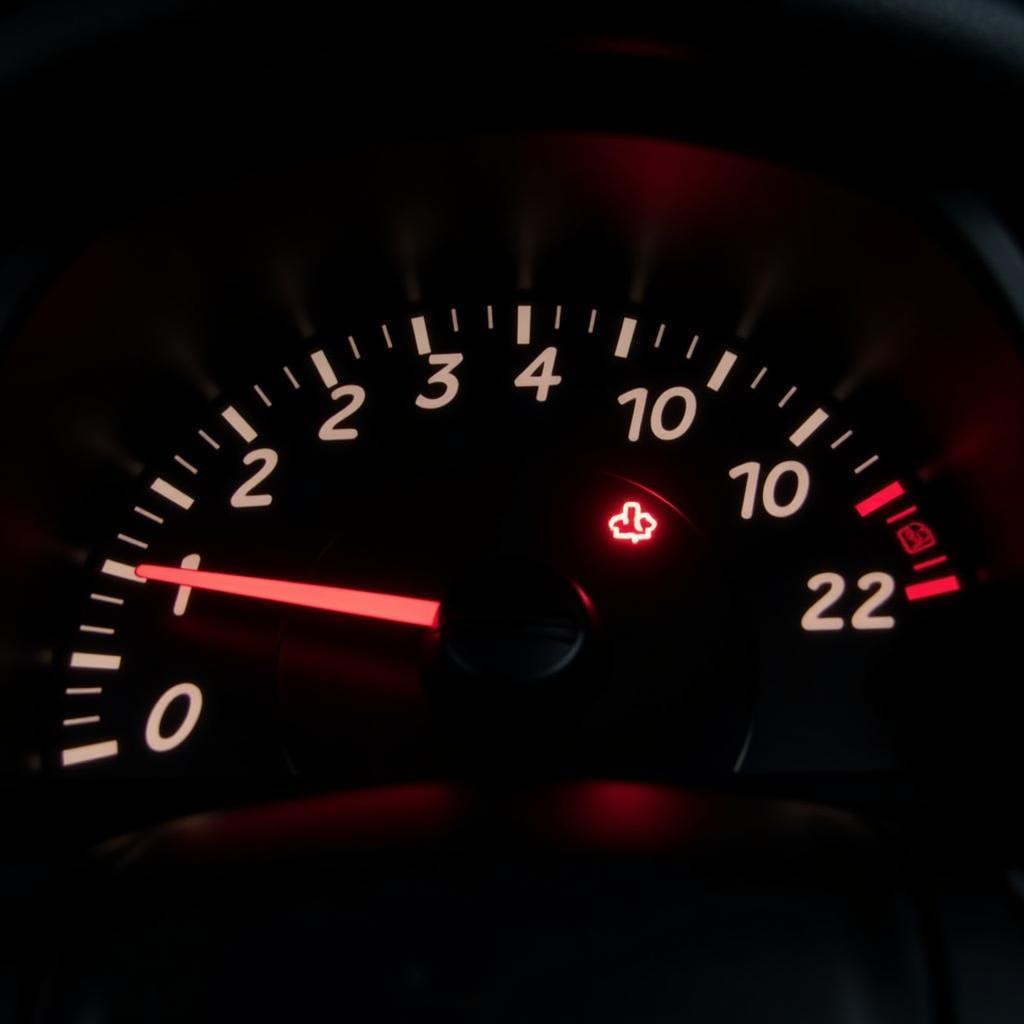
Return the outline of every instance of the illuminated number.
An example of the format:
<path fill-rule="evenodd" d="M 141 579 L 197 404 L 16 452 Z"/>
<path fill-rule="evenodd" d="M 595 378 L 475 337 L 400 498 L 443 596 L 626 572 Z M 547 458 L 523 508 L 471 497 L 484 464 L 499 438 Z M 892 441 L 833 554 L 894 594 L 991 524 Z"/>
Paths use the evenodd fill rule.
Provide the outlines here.
<path fill-rule="evenodd" d="M 551 388 L 560 384 L 562 380 L 561 376 L 555 375 L 554 370 L 557 349 L 553 346 L 547 348 L 536 357 L 514 380 L 515 386 L 521 388 L 537 388 L 536 401 L 545 402 Z"/>
<path fill-rule="evenodd" d="M 843 629 L 845 624 L 842 617 L 823 614 L 838 602 L 845 590 L 845 581 L 839 574 L 831 572 L 822 572 L 811 577 L 806 584 L 812 594 L 824 590 L 823 595 L 813 602 L 801 618 L 801 627 L 807 631 L 835 631 Z"/>
<path fill-rule="evenodd" d="M 697 400 L 693 391 L 686 387 L 676 386 L 667 389 L 654 400 L 650 415 L 650 429 L 655 438 L 665 441 L 675 441 L 689 430 L 696 416 Z M 647 388 L 635 388 L 617 397 L 619 405 L 634 404 L 627 436 L 629 441 L 636 442 L 641 438 L 649 393 Z"/>
<path fill-rule="evenodd" d="M 171 687 L 159 698 L 148 716 L 145 729 L 145 742 L 152 751 L 160 753 L 170 751 L 181 745 L 193 731 L 201 714 L 203 703 L 202 692 L 195 684 L 184 682 Z M 164 718 L 172 705 L 181 701 L 185 702 L 184 714 L 179 724 L 169 733 L 164 733 L 162 729 Z"/>
<path fill-rule="evenodd" d="M 810 477 L 807 468 L 800 462 L 788 460 L 777 464 L 766 476 L 762 492 L 762 502 L 768 514 L 776 518 L 784 518 L 795 514 L 803 505 L 809 493 Z M 793 476 L 792 494 L 788 501 L 780 502 L 778 498 L 780 483 L 789 475 Z"/>
<path fill-rule="evenodd" d="M 343 427 L 339 425 L 356 413 L 361 408 L 365 401 L 366 395 L 365 389 L 358 385 L 343 385 L 334 388 L 330 393 L 331 398 L 336 401 L 347 400 L 345 406 L 326 420 L 319 429 L 318 437 L 324 441 L 341 441 L 355 439 L 358 435 L 358 430 L 353 427 Z"/>
<path fill-rule="evenodd" d="M 278 463 L 278 454 L 273 450 L 265 447 L 248 452 L 243 459 L 243 465 L 261 464 L 252 476 L 235 491 L 230 500 L 231 506 L 237 508 L 265 507 L 272 503 L 272 495 L 265 493 L 255 493 L 255 489 L 271 475 Z"/>
<path fill-rule="evenodd" d="M 459 380 L 455 375 L 454 371 L 463 361 L 463 355 L 458 353 L 450 354 L 433 354 L 428 357 L 429 365 L 440 366 L 439 370 L 429 377 L 427 383 L 440 385 L 442 389 L 440 395 L 432 396 L 420 394 L 416 397 L 415 404 L 421 409 L 437 409 L 449 404 L 457 395 L 459 388 Z"/>
<path fill-rule="evenodd" d="M 640 439 L 649 390 L 645 388 L 635 388 L 618 396 L 618 404 L 623 405 L 633 402 L 633 410 L 627 435 L 629 442 L 635 442 Z"/>
<path fill-rule="evenodd" d="M 851 619 L 852 628 L 859 630 L 882 630 L 895 628 L 895 620 L 892 616 L 875 614 L 891 598 L 896 588 L 895 580 L 891 575 L 881 572 L 869 572 L 861 577 L 857 582 L 858 589 L 864 592 L 870 591 L 869 595 L 855 612 Z"/>
<path fill-rule="evenodd" d="M 172 609 L 174 615 L 181 618 L 186 612 L 193 588 L 186 585 L 178 586 Z M 194 570 L 199 568 L 201 561 L 201 556 L 197 552 L 184 556 L 181 562 L 181 568 Z"/>
<path fill-rule="evenodd" d="M 786 518 L 796 513 L 805 503 L 810 487 L 810 476 L 806 467 L 800 462 L 788 460 L 775 465 L 766 475 L 760 496 L 765 511 L 774 518 Z M 753 518 L 757 502 L 759 481 L 762 467 L 759 462 L 748 462 L 732 468 L 728 473 L 731 479 L 746 478 L 740 513 L 742 519 L 748 520 Z M 780 492 L 791 487 L 792 493 L 787 500 L 780 500 Z"/>
<path fill-rule="evenodd" d="M 850 620 L 850 624 L 854 630 L 886 630 L 894 628 L 895 620 L 892 616 L 878 614 L 879 610 L 894 594 L 896 587 L 894 578 L 885 572 L 869 572 L 858 578 L 857 588 L 868 595 L 855 610 Z M 807 583 L 808 589 L 814 593 L 824 590 L 821 597 L 814 601 L 801 618 L 801 627 L 807 631 L 840 631 L 847 625 L 842 617 L 825 614 L 839 601 L 846 589 L 846 583 L 842 576 L 833 572 L 822 572 L 811 577 Z"/>

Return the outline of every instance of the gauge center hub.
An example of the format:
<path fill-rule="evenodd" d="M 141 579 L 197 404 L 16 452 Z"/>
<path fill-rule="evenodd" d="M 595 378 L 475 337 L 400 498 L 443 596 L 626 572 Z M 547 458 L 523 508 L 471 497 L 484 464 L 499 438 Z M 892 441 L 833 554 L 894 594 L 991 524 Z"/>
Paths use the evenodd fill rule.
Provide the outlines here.
<path fill-rule="evenodd" d="M 440 618 L 441 657 L 449 671 L 482 685 L 496 685 L 505 690 L 543 685 L 564 676 L 581 656 L 592 631 L 592 609 L 589 599 L 576 584 L 548 567 L 521 563 L 509 563 L 474 572 L 455 585 L 443 603 Z"/>
<path fill-rule="evenodd" d="M 428 642 L 428 655 L 422 681 L 432 705 L 485 755 L 554 736 L 590 702 L 601 679 L 600 660 L 594 657 L 596 640 L 593 606 L 580 586 L 552 568 L 523 560 L 484 565 L 463 576 L 442 601 L 439 625 Z"/>

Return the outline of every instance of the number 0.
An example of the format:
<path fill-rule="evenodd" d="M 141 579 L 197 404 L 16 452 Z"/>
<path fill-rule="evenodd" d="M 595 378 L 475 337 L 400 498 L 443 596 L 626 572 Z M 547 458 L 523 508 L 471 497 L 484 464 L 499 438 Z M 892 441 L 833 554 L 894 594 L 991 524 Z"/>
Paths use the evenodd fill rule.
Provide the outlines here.
<path fill-rule="evenodd" d="M 202 692 L 194 683 L 185 682 L 173 686 L 160 696 L 148 716 L 145 728 L 145 740 L 149 748 L 157 753 L 167 752 L 181 745 L 193 731 L 201 715 L 203 704 Z M 162 732 L 163 720 L 171 705 L 182 700 L 186 702 L 185 714 L 179 725 L 169 735 Z"/>

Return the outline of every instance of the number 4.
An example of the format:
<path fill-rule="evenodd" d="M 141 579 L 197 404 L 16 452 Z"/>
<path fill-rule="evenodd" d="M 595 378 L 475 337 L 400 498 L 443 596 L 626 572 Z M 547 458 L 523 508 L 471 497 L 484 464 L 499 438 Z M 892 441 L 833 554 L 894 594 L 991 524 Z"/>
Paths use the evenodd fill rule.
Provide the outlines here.
<path fill-rule="evenodd" d="M 557 355 L 557 349 L 553 346 L 547 348 L 535 359 L 514 379 L 515 387 L 524 388 L 534 387 L 537 391 L 536 398 L 537 402 L 545 402 L 551 388 L 560 384 L 563 379 L 554 373 L 555 360 Z"/>

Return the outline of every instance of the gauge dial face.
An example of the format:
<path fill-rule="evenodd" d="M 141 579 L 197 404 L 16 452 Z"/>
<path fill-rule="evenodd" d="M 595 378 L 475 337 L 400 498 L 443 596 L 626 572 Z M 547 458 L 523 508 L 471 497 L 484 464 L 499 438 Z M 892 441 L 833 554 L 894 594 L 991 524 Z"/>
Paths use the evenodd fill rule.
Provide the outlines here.
<path fill-rule="evenodd" d="M 855 718 L 875 701 L 964 598 L 968 576 L 933 507 L 868 424 L 855 423 L 799 376 L 799 367 L 764 362 L 737 340 L 702 334 L 680 316 L 520 296 L 504 303 L 431 306 L 352 325 L 352 334 L 318 337 L 274 364 L 239 365 L 235 384 L 199 422 L 166 425 L 174 445 L 154 458 L 87 569 L 62 650 L 52 746 L 53 769 L 78 776 L 218 776 L 297 773 L 369 780 L 438 775 L 468 763 L 554 763 L 569 771 L 651 775 L 670 765 L 686 774 L 725 774 L 769 757 L 759 735 L 783 735 L 788 705 L 830 706 L 833 721 Z M 827 730 L 799 741 L 823 749 L 843 744 Z"/>

